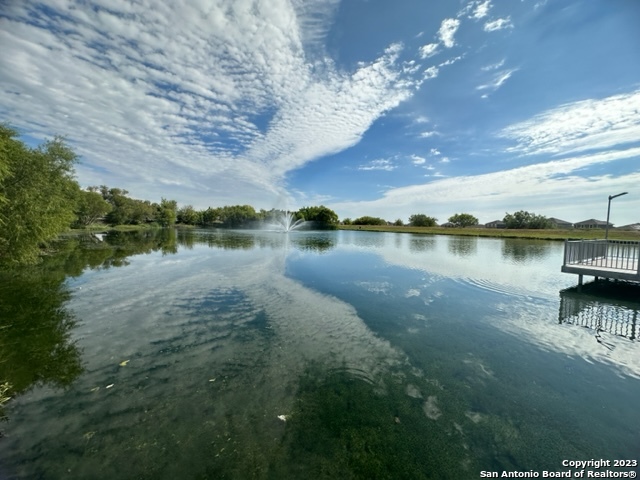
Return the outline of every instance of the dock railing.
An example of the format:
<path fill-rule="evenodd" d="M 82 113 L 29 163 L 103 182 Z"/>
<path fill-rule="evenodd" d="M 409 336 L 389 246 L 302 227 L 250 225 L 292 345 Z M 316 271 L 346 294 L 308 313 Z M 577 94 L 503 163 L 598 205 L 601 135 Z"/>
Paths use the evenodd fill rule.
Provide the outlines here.
<path fill-rule="evenodd" d="M 640 277 L 640 242 L 636 241 L 612 240 L 581 240 L 571 241 L 567 240 L 565 243 L 564 260 L 564 265 L 571 265 L 590 266 L 604 268 L 608 268 L 637 273 Z"/>

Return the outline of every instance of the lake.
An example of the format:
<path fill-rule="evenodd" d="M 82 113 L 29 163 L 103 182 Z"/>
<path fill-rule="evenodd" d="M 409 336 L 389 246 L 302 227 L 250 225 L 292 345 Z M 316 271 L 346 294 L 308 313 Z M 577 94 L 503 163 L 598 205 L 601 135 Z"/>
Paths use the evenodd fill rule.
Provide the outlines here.
<path fill-rule="evenodd" d="M 105 238 L 69 237 L 40 265 L 2 274 L 0 286 L 0 384 L 8 380 L 13 398 L 4 405 L 5 422 L 0 423 L 0 478 L 175 479 L 348 478 L 469 479 L 501 471 L 537 472 L 570 470 L 562 461 L 640 460 L 640 354 L 638 343 L 640 300 L 637 288 L 611 283 L 574 289 L 578 277 L 561 273 L 563 242 L 343 231 L 278 233 L 254 231 L 168 230 L 109 234 Z M 610 468 L 617 472 L 638 472 L 637 468 Z"/>

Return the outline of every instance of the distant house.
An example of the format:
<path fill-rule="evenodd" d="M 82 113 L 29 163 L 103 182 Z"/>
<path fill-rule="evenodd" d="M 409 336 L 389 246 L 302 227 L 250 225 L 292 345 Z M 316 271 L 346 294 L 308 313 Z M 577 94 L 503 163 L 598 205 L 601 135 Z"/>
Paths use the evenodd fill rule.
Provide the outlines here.
<path fill-rule="evenodd" d="M 489 222 L 485 224 L 485 227 L 488 228 L 502 228 L 502 229 L 506 228 L 506 223 L 501 220 L 494 220 L 496 221 Z"/>
<path fill-rule="evenodd" d="M 618 230 L 636 231 L 640 231 L 640 223 L 633 223 L 635 224 L 631 224 L 615 228 Z"/>
<path fill-rule="evenodd" d="M 551 217 L 549 220 L 553 228 L 560 229 L 569 229 L 573 228 L 574 225 L 571 223 L 557 218 Z"/>
<path fill-rule="evenodd" d="M 608 222 L 594 219 L 588 219 L 574 224 L 574 227 L 580 229 L 605 229 Z M 609 223 L 609 229 L 614 225 L 611 223 Z"/>
<path fill-rule="evenodd" d="M 447 223 L 444 223 L 440 226 L 442 227 L 451 228 L 456 226 L 454 224 L 450 222 L 445 222 Z"/>

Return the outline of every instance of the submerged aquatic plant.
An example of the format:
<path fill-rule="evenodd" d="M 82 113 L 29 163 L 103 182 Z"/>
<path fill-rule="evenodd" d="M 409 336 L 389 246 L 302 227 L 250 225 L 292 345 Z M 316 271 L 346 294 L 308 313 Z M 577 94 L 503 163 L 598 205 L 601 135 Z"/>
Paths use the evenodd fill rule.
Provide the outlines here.
<path fill-rule="evenodd" d="M 11 397 L 7 395 L 9 391 L 11 387 L 12 386 L 8 383 L 10 382 L 6 382 L 2 384 L 0 384 L 0 408 L 2 408 L 6 402 L 11 399 Z"/>
<path fill-rule="evenodd" d="M 8 394 L 11 388 L 11 384 L 8 382 L 0 384 L 0 421 L 8 419 L 4 413 L 4 405 L 12 398 Z M 2 437 L 2 432 L 0 432 L 0 437 Z"/>

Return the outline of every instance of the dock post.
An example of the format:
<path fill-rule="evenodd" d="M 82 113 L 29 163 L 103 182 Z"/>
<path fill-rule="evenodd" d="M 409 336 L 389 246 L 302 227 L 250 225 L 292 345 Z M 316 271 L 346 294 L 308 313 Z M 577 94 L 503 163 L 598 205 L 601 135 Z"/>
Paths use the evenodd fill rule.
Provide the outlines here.
<path fill-rule="evenodd" d="M 583 285 L 583 275 L 581 274 L 577 275 L 579 276 L 579 280 L 578 285 L 581 286 Z"/>

